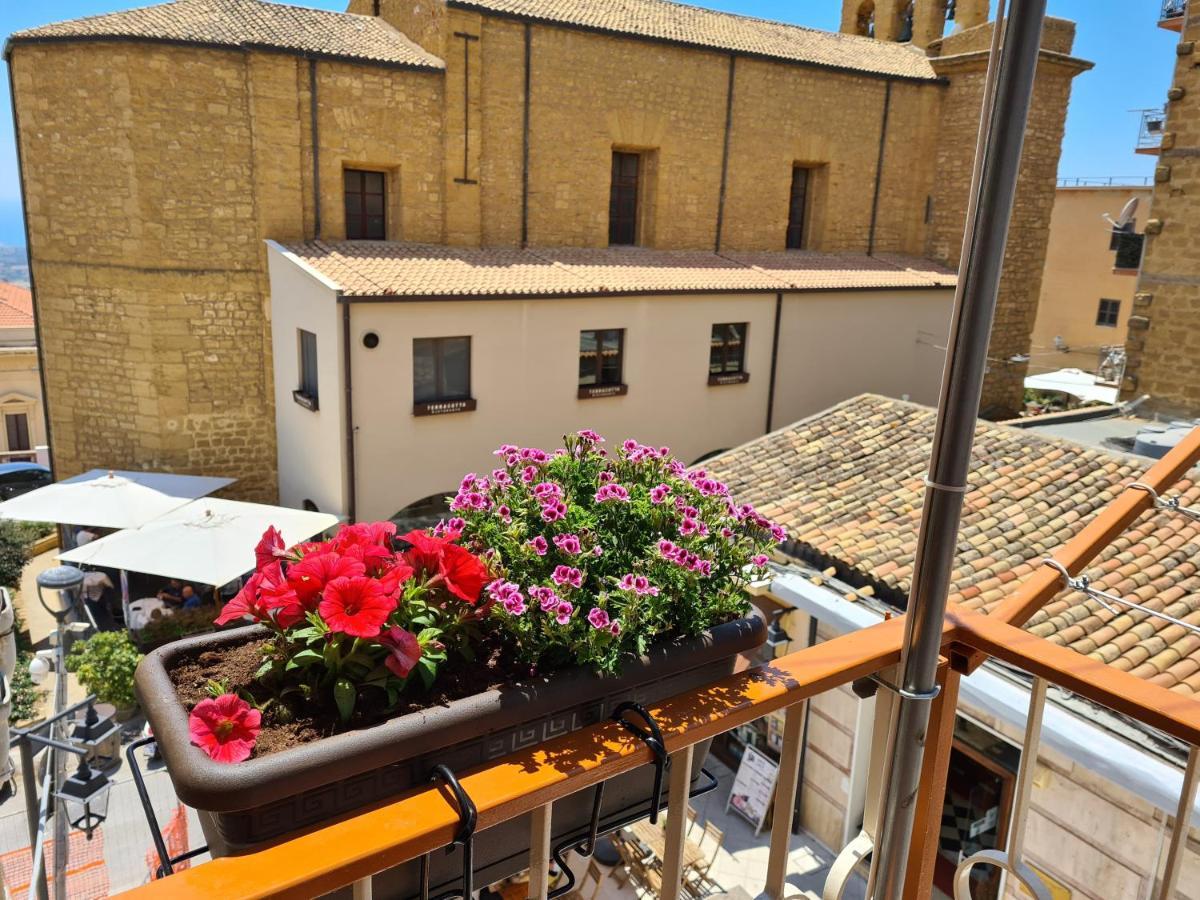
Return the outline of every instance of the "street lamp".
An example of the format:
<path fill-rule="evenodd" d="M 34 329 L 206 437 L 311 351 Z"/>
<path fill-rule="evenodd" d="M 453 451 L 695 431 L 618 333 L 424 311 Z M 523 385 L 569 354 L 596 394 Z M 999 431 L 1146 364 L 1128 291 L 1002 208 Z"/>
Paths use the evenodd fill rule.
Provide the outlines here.
<path fill-rule="evenodd" d="M 54 793 L 55 797 L 63 802 L 67 819 L 73 828 L 83 830 L 88 841 L 92 839 L 94 830 L 105 821 L 111 782 L 102 772 L 92 770 L 88 764 L 87 755 L 82 755 L 76 772 L 65 780 L 60 789 Z"/>
<path fill-rule="evenodd" d="M 83 585 L 84 575 L 82 571 L 72 566 L 61 565 L 44 570 L 36 578 L 39 601 L 46 611 L 52 615 L 61 626 L 74 605 L 73 593 Z M 46 597 L 48 592 L 54 592 L 51 598 Z"/>
<path fill-rule="evenodd" d="M 115 721 L 115 708 L 108 704 L 102 704 L 103 716 L 98 711 L 94 701 L 88 703 L 85 714 L 81 719 L 77 719 L 70 736 L 71 743 L 81 747 L 86 753 L 85 758 L 91 763 L 106 767 L 118 757 L 103 752 L 113 740 L 119 729 Z"/>

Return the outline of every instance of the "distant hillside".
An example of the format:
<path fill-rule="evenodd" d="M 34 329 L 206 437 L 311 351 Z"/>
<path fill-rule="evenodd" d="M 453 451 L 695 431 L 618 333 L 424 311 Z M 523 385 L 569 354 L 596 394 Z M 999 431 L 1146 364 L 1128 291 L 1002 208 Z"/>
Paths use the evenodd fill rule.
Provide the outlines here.
<path fill-rule="evenodd" d="M 0 244 L 0 281 L 17 284 L 27 287 L 29 286 L 29 271 L 25 247 Z"/>

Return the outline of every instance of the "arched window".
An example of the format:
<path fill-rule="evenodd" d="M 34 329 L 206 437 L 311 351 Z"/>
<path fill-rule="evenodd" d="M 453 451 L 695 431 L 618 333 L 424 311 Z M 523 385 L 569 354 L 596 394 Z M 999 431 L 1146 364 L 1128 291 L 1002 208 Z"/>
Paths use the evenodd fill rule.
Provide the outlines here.
<path fill-rule="evenodd" d="M 875 29 L 875 4 L 874 0 L 863 0 L 858 9 L 856 23 L 856 33 L 861 36 L 874 37 Z"/>
<path fill-rule="evenodd" d="M 447 497 L 453 497 L 456 490 L 452 489 L 427 496 L 412 503 L 395 513 L 389 519 L 397 525 L 398 533 L 403 534 L 410 530 L 431 528 L 439 521 L 451 516 Z"/>
<path fill-rule="evenodd" d="M 909 42 L 912 40 L 914 31 L 913 27 L 914 21 L 914 1 L 910 0 L 900 13 L 900 20 L 899 27 L 897 31 L 897 40 L 900 42 Z"/>

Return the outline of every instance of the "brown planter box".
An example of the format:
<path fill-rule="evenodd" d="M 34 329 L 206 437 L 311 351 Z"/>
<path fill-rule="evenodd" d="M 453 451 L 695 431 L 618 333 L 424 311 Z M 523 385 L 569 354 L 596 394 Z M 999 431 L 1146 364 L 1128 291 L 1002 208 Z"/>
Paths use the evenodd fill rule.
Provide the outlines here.
<path fill-rule="evenodd" d="M 173 661 L 185 652 L 223 647 L 260 636 L 265 630 L 255 626 L 183 639 L 147 654 L 136 673 L 136 690 L 151 725 L 179 799 L 198 811 L 213 856 L 247 853 L 387 800 L 412 787 L 427 784 L 433 765 L 444 763 L 457 773 L 606 719 L 622 700 L 650 703 L 703 686 L 732 672 L 737 654 L 758 648 L 765 640 L 765 626 L 757 614 L 710 629 L 699 637 L 657 645 L 645 657 L 628 662 L 617 676 L 599 677 L 585 669 L 565 670 L 539 680 L 487 692 L 236 765 L 218 764 L 190 743 L 186 710 L 178 700 L 168 673 Z M 480 833 L 475 840 L 475 885 L 492 883 L 527 868 L 530 817 L 524 816 Z M 614 822 L 635 808 L 649 810 L 654 770 L 648 766 L 609 781 L 605 791 L 601 822 Z M 555 802 L 552 830 L 555 842 L 587 830 L 593 798 L 590 789 Z M 417 893 L 417 864 L 413 862 L 375 877 L 379 897 L 412 896 Z M 461 874 L 461 851 L 431 856 L 432 893 L 453 886 Z M 692 777 L 697 778 L 708 744 L 698 746 Z"/>

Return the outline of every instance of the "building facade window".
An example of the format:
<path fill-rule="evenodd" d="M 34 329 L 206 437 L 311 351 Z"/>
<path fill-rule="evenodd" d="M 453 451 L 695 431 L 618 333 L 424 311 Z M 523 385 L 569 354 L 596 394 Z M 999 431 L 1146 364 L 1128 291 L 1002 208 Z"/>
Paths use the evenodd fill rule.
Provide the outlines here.
<path fill-rule="evenodd" d="M 580 337 L 578 397 L 583 398 L 622 395 L 628 392 L 623 380 L 624 329 L 581 330 Z"/>
<path fill-rule="evenodd" d="M 612 177 L 610 193 L 609 245 L 636 245 L 638 240 L 639 188 L 642 164 L 641 154 L 632 152 L 614 151 L 612 155 Z"/>
<path fill-rule="evenodd" d="M 1096 321 L 1096 325 L 1108 327 L 1117 327 L 1121 302 L 1119 300 L 1107 299 L 1101 299 L 1099 303 Z"/>
<path fill-rule="evenodd" d="M 471 338 L 466 336 L 413 339 L 413 352 L 414 415 L 435 415 L 471 411 L 477 407 L 471 395 Z"/>
<path fill-rule="evenodd" d="M 318 409 L 319 388 L 318 379 L 317 339 L 314 333 L 298 328 L 299 364 L 299 387 L 293 394 L 294 400 L 299 404 L 311 410 Z"/>
<path fill-rule="evenodd" d="M 708 380 L 710 385 L 742 383 L 748 380 L 748 374 L 745 369 L 746 336 L 748 327 L 747 323 L 713 324 L 710 342 L 710 355 Z"/>
<path fill-rule="evenodd" d="M 806 231 L 806 217 L 808 202 L 810 170 L 802 166 L 793 166 L 790 192 L 788 222 L 785 245 L 787 249 L 803 249 L 805 245 Z"/>
<path fill-rule="evenodd" d="M 10 452 L 27 451 L 32 449 L 30 436 L 28 414 L 22 413 L 4 413 L 7 444 L 6 449 Z"/>
<path fill-rule="evenodd" d="M 386 214 L 386 174 L 381 172 L 346 169 L 344 173 L 344 187 L 346 238 L 350 240 L 385 240 L 387 231 Z"/>

